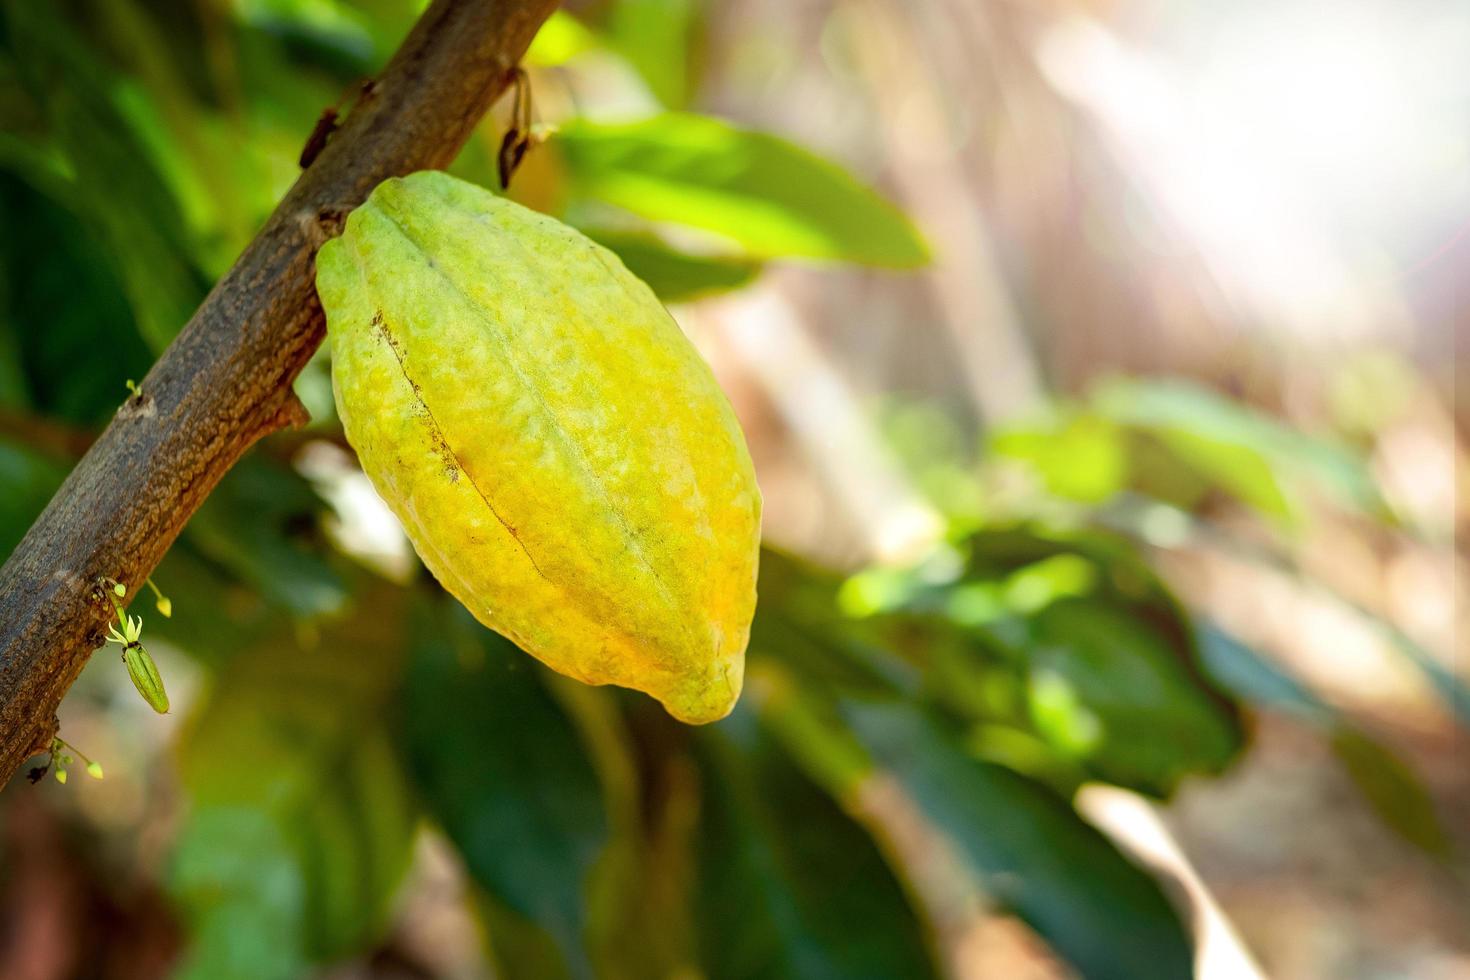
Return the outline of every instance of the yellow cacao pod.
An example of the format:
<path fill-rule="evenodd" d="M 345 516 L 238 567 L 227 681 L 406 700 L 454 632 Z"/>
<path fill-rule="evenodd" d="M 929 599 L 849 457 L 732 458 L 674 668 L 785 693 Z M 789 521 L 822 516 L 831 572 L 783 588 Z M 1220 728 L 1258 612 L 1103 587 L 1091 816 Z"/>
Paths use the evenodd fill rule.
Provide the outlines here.
<path fill-rule="evenodd" d="M 317 283 L 332 343 L 334 391 L 346 434 L 377 491 L 394 511 L 427 567 L 478 619 L 557 671 L 592 684 L 614 684 L 646 691 L 683 722 L 704 723 L 725 716 L 738 698 L 755 592 L 761 502 L 747 449 L 732 410 L 709 370 L 652 292 L 611 253 L 565 225 L 440 172 L 422 172 L 381 184 L 317 258 Z"/>

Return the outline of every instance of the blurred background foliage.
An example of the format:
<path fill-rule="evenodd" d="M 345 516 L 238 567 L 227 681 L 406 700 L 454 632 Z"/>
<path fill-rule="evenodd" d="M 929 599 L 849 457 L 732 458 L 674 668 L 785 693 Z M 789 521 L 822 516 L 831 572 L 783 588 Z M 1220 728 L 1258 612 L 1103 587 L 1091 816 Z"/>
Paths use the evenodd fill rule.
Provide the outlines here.
<path fill-rule="evenodd" d="M 610 0 L 569 4 L 548 22 L 526 59 L 542 132 L 509 193 L 602 241 L 657 290 L 717 369 L 747 428 L 767 502 L 767 536 L 745 698 L 731 719 L 701 730 L 679 727 L 642 696 L 566 682 L 479 626 L 426 576 L 346 449 L 331 401 L 328 349 L 298 381 L 312 425 L 268 439 L 224 480 L 156 573 L 174 614 L 137 602 L 177 707 L 158 719 L 135 697 L 114 657 L 97 656 L 61 710 L 62 736 L 105 766 L 105 780 L 8 786 L 0 797 L 0 972 L 13 977 L 915 977 L 1422 976 L 1470 976 L 1466 932 L 1466 675 L 1453 641 L 1463 623 L 1464 405 L 1455 403 L 1454 278 L 1463 264 L 1469 86 L 1436 69 L 1468 34 L 1463 10 L 1355 2 L 1313 21 L 1309 4 L 1029 4 L 883 0 Z M 0 34 L 0 553 L 9 553 L 79 455 L 290 185 L 313 122 L 385 62 L 421 8 L 414 0 L 3 0 Z M 454 165 L 456 173 L 491 188 L 508 106 L 498 106 Z"/>

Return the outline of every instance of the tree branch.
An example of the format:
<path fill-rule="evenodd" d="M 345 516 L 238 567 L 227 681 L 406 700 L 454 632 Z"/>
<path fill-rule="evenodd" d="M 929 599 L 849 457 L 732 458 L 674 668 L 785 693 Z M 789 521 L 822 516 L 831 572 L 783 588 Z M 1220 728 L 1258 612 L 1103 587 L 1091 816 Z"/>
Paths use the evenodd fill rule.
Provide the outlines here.
<path fill-rule="evenodd" d="M 147 375 L 138 396 L 128 398 L 0 570 L 0 784 L 30 755 L 45 748 L 56 730 L 56 707 L 102 639 L 111 607 L 95 586 L 104 575 L 125 583 L 135 595 L 198 506 L 248 447 L 263 436 L 306 417 L 290 385 L 324 337 L 324 323 L 314 286 L 314 252 L 379 182 L 391 176 L 448 165 L 488 107 L 512 79 L 513 70 L 556 0 L 434 0 L 391 61 L 243 253 Z"/>

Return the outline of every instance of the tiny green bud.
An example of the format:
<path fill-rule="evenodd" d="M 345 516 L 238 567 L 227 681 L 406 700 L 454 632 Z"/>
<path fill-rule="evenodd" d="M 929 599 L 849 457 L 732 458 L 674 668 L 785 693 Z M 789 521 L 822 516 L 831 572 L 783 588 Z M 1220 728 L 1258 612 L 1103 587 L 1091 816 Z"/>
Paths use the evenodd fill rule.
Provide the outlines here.
<path fill-rule="evenodd" d="M 130 676 L 141 697 L 159 714 L 167 713 L 169 709 L 169 701 L 160 675 L 151 657 L 142 646 L 136 644 L 125 649 L 122 655 Z"/>
<path fill-rule="evenodd" d="M 103 779 L 103 769 L 100 763 L 93 761 L 88 763 L 86 770 L 91 777 L 99 780 Z"/>
<path fill-rule="evenodd" d="M 64 784 L 67 782 L 67 771 L 63 768 L 58 767 L 55 772 L 55 778 L 59 783 Z"/>
<path fill-rule="evenodd" d="M 125 598 L 127 590 L 125 585 L 119 582 L 114 584 L 113 589 L 116 596 Z"/>
<path fill-rule="evenodd" d="M 145 580 L 146 585 L 152 590 L 156 597 L 156 607 L 160 613 L 166 618 L 170 618 L 172 609 L 171 599 L 165 596 L 151 578 Z"/>

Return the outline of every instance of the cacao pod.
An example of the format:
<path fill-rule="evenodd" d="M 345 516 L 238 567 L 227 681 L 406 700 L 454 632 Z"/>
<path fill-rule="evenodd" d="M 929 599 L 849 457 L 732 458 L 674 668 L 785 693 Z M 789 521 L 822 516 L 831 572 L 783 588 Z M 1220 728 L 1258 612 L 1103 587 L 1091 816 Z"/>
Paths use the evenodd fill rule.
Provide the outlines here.
<path fill-rule="evenodd" d="M 592 684 L 614 684 L 646 691 L 683 722 L 704 723 L 725 716 L 738 698 L 755 592 L 761 502 L 748 452 L 732 410 L 709 370 L 654 294 L 611 253 L 565 225 L 438 171 L 383 182 L 349 218 L 343 235 L 321 247 L 316 278 L 332 344 L 334 392 L 346 435 L 378 493 L 391 506 L 428 569 L 480 620 L 559 672 Z"/>

